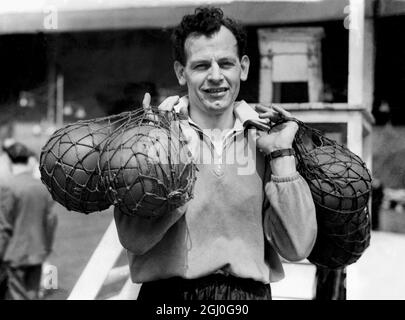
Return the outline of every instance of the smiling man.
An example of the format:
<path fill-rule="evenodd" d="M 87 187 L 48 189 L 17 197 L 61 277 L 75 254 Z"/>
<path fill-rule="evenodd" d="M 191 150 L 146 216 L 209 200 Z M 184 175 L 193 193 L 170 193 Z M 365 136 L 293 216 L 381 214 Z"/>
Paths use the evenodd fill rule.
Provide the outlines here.
<path fill-rule="evenodd" d="M 241 300 L 271 300 L 270 282 L 282 279 L 284 275 L 279 255 L 291 261 L 302 260 L 308 256 L 315 242 L 317 231 L 314 203 L 308 186 L 296 170 L 292 144 L 297 128 L 295 122 L 289 121 L 269 132 L 260 135 L 253 147 L 249 144 L 247 131 L 240 116 L 236 109 L 249 112 L 254 110 L 245 102 L 235 102 L 239 93 L 241 81 L 247 80 L 250 62 L 246 52 L 246 36 L 242 28 L 232 20 L 223 16 L 223 12 L 217 8 L 197 8 L 194 14 L 186 15 L 173 33 L 174 57 L 174 68 L 179 84 L 188 88 L 188 99 L 181 99 L 184 107 L 181 111 L 189 117 L 183 124 L 188 131 L 192 131 L 193 155 L 198 167 L 193 199 L 181 207 L 158 218 L 152 219 L 125 216 L 116 207 L 114 215 L 121 243 L 128 251 L 132 281 L 142 284 L 138 300 L 220 300 L 224 299 Z M 254 170 L 248 174 L 240 175 L 241 163 L 229 161 L 234 156 L 244 155 L 248 150 L 253 151 L 255 162 Z M 290 114 L 281 108 L 268 108 L 258 105 L 257 110 L 261 119 L 274 120 Z M 158 107 L 162 110 L 171 110 L 176 107 L 179 97 L 170 97 Z M 149 106 L 150 96 L 146 93 L 143 106 Z M 210 161 L 201 155 L 208 155 Z"/>
<path fill-rule="evenodd" d="M 240 80 L 245 81 L 248 75 L 250 60 L 245 54 L 239 59 L 237 40 L 230 30 L 222 25 L 214 37 L 203 35 L 192 35 L 187 38 L 184 45 L 185 55 L 186 53 L 185 61 L 175 61 L 174 66 L 180 85 L 187 85 L 190 104 L 194 106 L 190 111 L 190 115 L 196 122 L 204 124 L 206 120 L 214 122 L 218 119 L 225 118 L 229 120 L 229 124 L 224 122 L 223 127 L 233 126 L 233 103 L 236 99 L 238 95 L 240 87 Z M 207 126 L 212 127 L 212 123 L 206 123 Z"/>

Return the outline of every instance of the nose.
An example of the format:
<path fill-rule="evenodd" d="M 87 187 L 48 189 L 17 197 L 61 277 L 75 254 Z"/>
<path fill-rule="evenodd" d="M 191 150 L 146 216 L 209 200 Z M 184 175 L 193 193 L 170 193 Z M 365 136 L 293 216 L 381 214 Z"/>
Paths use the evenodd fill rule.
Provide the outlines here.
<path fill-rule="evenodd" d="M 208 76 L 208 80 L 212 81 L 213 82 L 218 82 L 222 80 L 223 78 L 223 77 L 220 66 L 215 62 L 214 61 L 211 65 L 210 72 Z"/>

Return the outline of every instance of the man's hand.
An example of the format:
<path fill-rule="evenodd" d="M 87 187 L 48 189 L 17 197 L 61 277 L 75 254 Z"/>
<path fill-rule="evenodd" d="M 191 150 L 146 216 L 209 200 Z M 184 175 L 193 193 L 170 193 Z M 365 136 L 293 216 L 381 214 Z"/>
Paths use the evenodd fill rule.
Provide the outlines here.
<path fill-rule="evenodd" d="M 178 96 L 169 96 L 158 106 L 158 110 L 162 111 L 171 112 L 173 109 L 178 115 L 180 120 L 178 124 L 183 134 L 186 143 L 192 155 L 197 159 L 199 154 L 198 150 L 199 143 L 199 139 L 197 133 L 189 126 L 188 119 L 188 105 L 189 101 L 187 96 L 180 97 Z M 145 93 L 143 101 L 143 108 L 146 110 L 150 109 L 150 105 L 151 97 L 149 93 Z"/>
<path fill-rule="evenodd" d="M 293 141 L 298 128 L 297 122 L 291 121 L 287 121 L 272 128 L 269 133 L 262 133 L 260 137 L 257 140 L 257 146 L 267 155 L 276 150 L 292 148 Z M 279 176 L 290 176 L 296 173 L 296 165 L 294 156 L 286 156 L 284 157 L 276 158 L 270 162 L 272 174 Z M 259 118 L 268 119 L 273 122 L 277 122 L 278 120 L 291 118 L 291 114 L 282 108 L 277 106 L 268 107 L 260 105 L 256 105 L 256 110 L 259 114 Z"/>
<path fill-rule="evenodd" d="M 188 100 L 187 96 L 180 97 L 176 95 L 177 96 L 170 96 L 168 97 L 158 106 L 158 110 L 171 112 L 173 110 L 181 116 L 186 117 L 185 119 L 188 119 Z M 147 110 L 151 108 L 150 104 L 151 100 L 151 97 L 149 93 L 145 93 L 142 104 L 144 109 Z"/>
<path fill-rule="evenodd" d="M 269 133 L 261 133 L 260 137 L 257 141 L 257 145 L 264 153 L 269 154 L 274 151 L 281 149 L 292 148 L 292 144 L 296 133 L 298 129 L 297 123 L 293 121 L 288 121 L 283 123 L 272 128 Z M 259 117 L 263 119 L 268 119 L 273 122 L 277 122 L 281 119 L 287 119 L 292 117 L 290 113 L 282 108 L 277 106 L 273 106 L 269 107 L 261 105 L 257 105 L 255 110 L 259 113 Z"/>
<path fill-rule="evenodd" d="M 181 97 L 177 96 L 171 96 L 167 98 L 159 105 L 158 109 L 163 111 L 167 111 L 169 112 L 173 110 L 179 115 L 181 119 L 186 120 L 184 119 L 188 119 L 188 97 L 186 96 Z"/>

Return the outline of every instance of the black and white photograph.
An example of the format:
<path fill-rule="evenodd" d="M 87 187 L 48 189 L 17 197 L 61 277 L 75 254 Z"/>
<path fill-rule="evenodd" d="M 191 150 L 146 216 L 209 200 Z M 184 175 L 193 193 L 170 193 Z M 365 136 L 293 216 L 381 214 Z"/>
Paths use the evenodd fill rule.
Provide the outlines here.
<path fill-rule="evenodd" d="M 405 0 L 0 0 L 0 300 L 137 300 L 136 305 L 154 305 L 148 310 L 154 319 L 200 318 L 244 319 L 253 313 L 252 301 L 273 302 L 277 300 L 405 300 L 405 37 Z"/>

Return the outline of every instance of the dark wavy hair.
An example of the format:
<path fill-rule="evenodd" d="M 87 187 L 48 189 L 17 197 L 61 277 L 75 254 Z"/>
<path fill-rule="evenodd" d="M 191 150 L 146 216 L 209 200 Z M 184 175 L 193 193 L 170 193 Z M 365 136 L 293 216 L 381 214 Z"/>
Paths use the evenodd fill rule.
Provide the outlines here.
<path fill-rule="evenodd" d="M 176 27 L 174 29 L 171 36 L 173 51 L 173 58 L 185 66 L 186 60 L 186 55 L 184 45 L 188 36 L 193 35 L 204 35 L 208 37 L 219 31 L 222 25 L 231 31 L 237 40 L 238 52 L 239 59 L 246 54 L 247 40 L 246 32 L 242 26 L 234 20 L 224 16 L 223 12 L 220 8 L 212 7 L 199 7 L 195 9 L 194 14 L 186 15 L 183 18 L 180 24 Z"/>
<path fill-rule="evenodd" d="M 3 146 L 2 148 L 9 157 L 13 164 L 27 164 L 30 157 L 35 157 L 35 153 L 23 144 L 18 142 L 16 142 L 11 145 L 7 147 Z"/>

